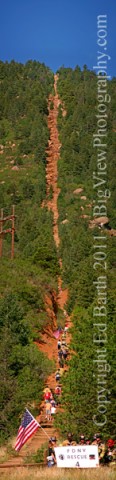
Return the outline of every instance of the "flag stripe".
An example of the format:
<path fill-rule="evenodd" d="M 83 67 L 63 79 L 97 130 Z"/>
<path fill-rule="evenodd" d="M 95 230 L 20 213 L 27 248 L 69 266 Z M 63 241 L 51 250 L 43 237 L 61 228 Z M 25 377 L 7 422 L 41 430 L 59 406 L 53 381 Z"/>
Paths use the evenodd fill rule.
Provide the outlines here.
<path fill-rule="evenodd" d="M 33 433 L 37 431 L 37 430 L 40 426 L 40 425 L 34 418 L 28 410 L 26 408 L 26 411 L 22 420 L 21 424 L 19 428 L 17 437 L 16 441 L 15 448 L 16 451 L 20 450 L 20 449 L 33 434 Z"/>
<path fill-rule="evenodd" d="M 19 436 L 18 437 L 19 439 L 17 443 L 16 442 L 16 447 L 17 445 L 19 449 L 20 445 L 23 446 L 23 445 L 27 440 L 35 431 L 36 430 L 37 430 L 39 425 L 35 424 L 37 425 L 32 424 L 34 425 L 30 426 L 30 428 L 27 427 L 25 430 L 24 427 L 21 431 Z"/>
<path fill-rule="evenodd" d="M 21 440 L 22 435 L 24 430 L 24 428 L 20 427 L 18 433 L 17 440 L 16 441 L 15 448 L 16 450 Z"/>
<path fill-rule="evenodd" d="M 29 438 L 31 438 L 31 437 L 33 434 L 34 433 L 37 431 L 38 427 L 38 426 L 33 430 L 31 431 L 33 432 L 29 432 L 31 433 L 27 435 L 23 441 L 22 446 L 24 445 Z"/>
<path fill-rule="evenodd" d="M 25 437 L 26 437 L 33 432 L 33 429 L 35 432 L 35 428 L 39 428 L 37 427 L 39 426 L 32 424 L 31 423 L 29 427 L 26 427 L 25 432 Z"/>

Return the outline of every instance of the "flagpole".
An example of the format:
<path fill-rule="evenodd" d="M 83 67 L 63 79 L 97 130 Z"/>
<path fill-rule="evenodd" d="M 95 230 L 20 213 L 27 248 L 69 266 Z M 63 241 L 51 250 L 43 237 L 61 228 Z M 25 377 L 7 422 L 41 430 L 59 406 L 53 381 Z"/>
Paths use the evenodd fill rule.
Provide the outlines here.
<path fill-rule="evenodd" d="M 31 414 L 32 417 L 35 422 L 35 419 L 38 425 L 44 432 L 48 439 L 50 440 L 50 438 L 47 433 L 43 428 L 37 421 L 33 416 L 31 413 L 32 412 L 28 412 L 30 411 L 26 408 L 26 411 L 30 414 Z"/>
<path fill-rule="evenodd" d="M 39 424 L 41 429 L 42 429 L 50 441 L 50 438 L 46 432 L 40 424 Z"/>

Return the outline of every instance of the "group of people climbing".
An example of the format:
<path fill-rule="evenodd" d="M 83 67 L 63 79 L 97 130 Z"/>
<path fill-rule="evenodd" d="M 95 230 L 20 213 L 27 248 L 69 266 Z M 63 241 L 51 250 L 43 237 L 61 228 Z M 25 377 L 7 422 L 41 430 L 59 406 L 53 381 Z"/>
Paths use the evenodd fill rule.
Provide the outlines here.
<path fill-rule="evenodd" d="M 50 438 L 49 441 L 48 448 L 46 456 L 48 468 L 49 467 L 55 466 L 56 462 L 55 453 L 55 447 L 59 446 L 92 445 L 97 445 L 98 447 L 99 463 L 103 465 L 114 465 L 116 458 L 116 451 L 114 439 L 110 439 L 106 441 L 107 442 L 102 441 L 100 434 L 94 434 L 93 438 L 85 437 L 82 433 L 79 438 L 76 442 L 72 433 L 68 433 L 66 439 L 61 443 L 57 444 L 57 439 L 55 436 Z M 58 367 L 55 373 L 55 377 L 56 385 L 54 391 L 47 385 L 44 390 L 44 396 L 46 417 L 47 421 L 51 421 L 55 413 L 60 402 L 61 393 L 62 391 L 61 378 L 65 371 L 65 367 L 67 363 L 67 358 L 69 354 L 69 348 L 67 342 L 67 334 L 68 326 L 66 325 L 64 329 L 61 333 L 60 338 L 57 343 L 58 359 Z"/>
<path fill-rule="evenodd" d="M 69 327 L 65 327 L 64 330 L 61 330 L 61 339 L 59 339 L 57 343 L 58 357 L 58 363 L 59 367 L 55 373 L 55 377 L 56 385 L 54 391 L 47 384 L 45 388 L 44 387 L 44 392 L 45 412 L 45 419 L 49 422 L 51 421 L 53 417 L 57 410 L 57 408 L 58 404 L 59 406 L 62 389 L 61 384 L 61 379 L 62 375 L 65 371 L 65 367 L 67 359 L 67 357 L 69 353 L 69 348 L 66 339 L 66 332 L 68 328 Z"/>
<path fill-rule="evenodd" d="M 46 416 L 45 418 L 48 422 L 51 421 L 53 416 L 56 412 L 56 408 L 57 404 L 55 398 L 54 398 L 52 390 L 47 386 L 46 386 L 44 390 L 44 394 L 45 408 L 45 412 Z"/>
<path fill-rule="evenodd" d="M 93 438 L 91 439 L 87 437 L 87 438 L 82 434 L 80 435 L 79 440 L 77 443 L 73 438 L 73 434 L 72 433 L 68 433 L 66 438 L 63 442 L 58 445 L 57 446 L 57 441 L 56 437 L 51 437 L 49 441 L 48 449 L 47 462 L 48 467 L 54 466 L 56 464 L 55 451 L 55 447 L 60 446 L 73 446 L 80 445 L 78 446 L 91 445 L 97 445 L 98 447 L 99 463 L 102 465 L 112 466 L 115 465 L 116 455 L 116 448 L 115 441 L 111 438 L 106 441 L 106 443 L 102 440 L 100 434 L 94 434 Z"/>
<path fill-rule="evenodd" d="M 69 349 L 68 345 L 66 341 L 66 332 L 64 329 L 64 332 L 63 332 L 61 340 L 58 340 L 57 347 L 58 345 L 58 362 L 60 367 L 63 368 L 65 364 L 69 353 Z"/>

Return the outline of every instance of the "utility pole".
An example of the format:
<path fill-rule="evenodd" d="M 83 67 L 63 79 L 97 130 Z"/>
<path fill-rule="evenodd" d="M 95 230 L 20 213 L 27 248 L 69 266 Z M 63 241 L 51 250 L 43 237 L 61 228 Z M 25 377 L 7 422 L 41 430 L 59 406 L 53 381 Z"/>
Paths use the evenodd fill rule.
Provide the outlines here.
<path fill-rule="evenodd" d="M 0 227 L 0 257 L 2 257 L 2 252 L 3 242 L 3 238 L 2 234 L 3 230 L 3 209 L 2 207 L 1 212 Z"/>
<path fill-rule="evenodd" d="M 14 239 L 15 225 L 15 207 L 13 204 L 12 209 L 12 237 L 11 252 L 11 257 L 13 260 L 14 256 Z"/>
<path fill-rule="evenodd" d="M 3 245 L 3 239 L 5 234 L 10 233 L 11 233 L 11 259 L 15 258 L 14 257 L 14 241 L 15 223 L 15 217 L 16 219 L 15 212 L 15 207 L 13 204 L 12 209 L 12 214 L 8 216 L 4 217 L 3 208 L 1 210 L 0 227 L 0 257 L 2 257 Z M 11 220 L 12 224 L 11 228 L 7 228 L 5 231 L 3 228 L 4 222 Z"/>

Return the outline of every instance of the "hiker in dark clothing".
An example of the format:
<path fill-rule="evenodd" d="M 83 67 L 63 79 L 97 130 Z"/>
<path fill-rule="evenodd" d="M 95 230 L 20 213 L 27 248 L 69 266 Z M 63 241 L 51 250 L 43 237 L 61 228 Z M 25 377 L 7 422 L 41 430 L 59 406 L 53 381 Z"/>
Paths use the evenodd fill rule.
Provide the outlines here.
<path fill-rule="evenodd" d="M 68 359 L 67 358 L 68 353 L 65 348 L 65 347 L 62 348 L 63 356 L 64 360 Z"/>
<path fill-rule="evenodd" d="M 63 357 L 63 352 L 61 348 L 58 353 L 58 359 L 60 367 L 63 368 L 64 364 Z"/>
<path fill-rule="evenodd" d="M 60 368 L 63 368 L 64 366 L 64 360 L 61 356 L 61 358 L 58 358 Z"/>
<path fill-rule="evenodd" d="M 62 358 L 63 354 L 63 352 L 61 348 L 58 353 L 58 357 L 61 358 Z"/>
<path fill-rule="evenodd" d="M 61 348 L 61 342 L 62 341 L 58 340 L 57 345 L 58 346 L 58 350 L 62 349 Z"/>
<path fill-rule="evenodd" d="M 51 440 L 49 440 L 48 448 L 48 452 L 46 453 L 48 453 L 47 458 L 47 466 L 49 467 L 53 467 L 56 463 L 56 461 L 54 449 L 54 442 Z"/>
<path fill-rule="evenodd" d="M 56 372 L 55 376 L 56 382 L 60 380 L 61 376 L 60 378 L 60 370 L 59 368 Z"/>

